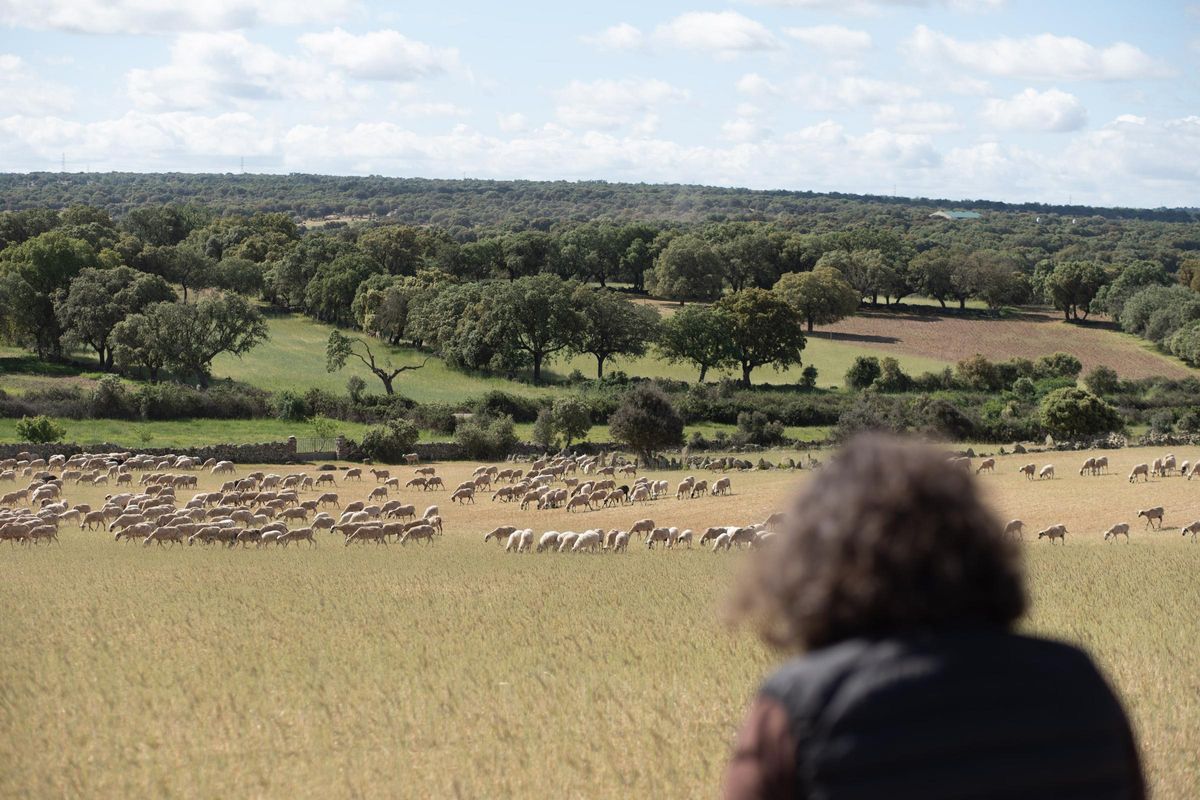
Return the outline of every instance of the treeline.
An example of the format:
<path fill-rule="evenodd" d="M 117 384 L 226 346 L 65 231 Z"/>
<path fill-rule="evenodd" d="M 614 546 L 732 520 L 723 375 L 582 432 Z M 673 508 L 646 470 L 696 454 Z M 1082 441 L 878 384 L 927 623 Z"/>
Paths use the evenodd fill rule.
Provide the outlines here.
<path fill-rule="evenodd" d="M 899 219 L 923 218 L 936 209 L 961 207 L 1001 215 L 1058 215 L 1064 217 L 1194 223 L 1197 209 L 1139 209 L 1029 203 L 1015 204 L 983 200 L 966 201 L 781 190 L 767 191 L 680 184 L 634 184 L 597 181 L 499 181 L 308 175 L 144 173 L 56 173 L 0 174 L 0 210 L 19 210 L 43 207 L 61 209 L 80 204 L 101 207 L 118 216 L 145 205 L 192 202 L 221 214 L 283 212 L 305 220 L 329 216 L 386 217 L 405 223 L 467 228 L 506 225 L 520 220 L 548 227 L 560 221 L 627 221 L 646 219 L 694 223 L 717 220 L 775 220 L 785 217 L 837 216 L 842 223 L 874 213 L 894 214 Z"/>

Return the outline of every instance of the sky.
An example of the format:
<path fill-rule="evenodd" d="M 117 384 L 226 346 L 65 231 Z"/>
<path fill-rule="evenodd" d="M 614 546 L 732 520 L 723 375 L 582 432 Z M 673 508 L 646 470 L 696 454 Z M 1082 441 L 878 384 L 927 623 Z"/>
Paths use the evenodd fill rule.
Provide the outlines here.
<path fill-rule="evenodd" d="M 82 171 L 297 172 L 399 176 L 680 182 L 758 188 L 1131 206 L 1200 206 L 1200 2 L 1159 0 L 761 0 L 574 3 L 542 0 L 417 3 L 364 0 L 0 0 L 0 171 Z"/>

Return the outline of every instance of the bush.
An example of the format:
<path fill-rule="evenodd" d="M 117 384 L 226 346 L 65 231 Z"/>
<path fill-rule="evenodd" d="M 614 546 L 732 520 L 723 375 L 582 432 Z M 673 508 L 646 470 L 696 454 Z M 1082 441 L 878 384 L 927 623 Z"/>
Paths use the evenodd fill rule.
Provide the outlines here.
<path fill-rule="evenodd" d="M 1034 400 L 1038 392 L 1037 388 L 1033 381 L 1028 377 L 1019 377 L 1012 385 L 1012 392 L 1020 399 L 1027 402 Z"/>
<path fill-rule="evenodd" d="M 738 431 L 738 438 L 744 443 L 749 443 L 764 446 L 773 446 L 783 443 L 786 439 L 784 426 L 781 422 L 769 420 L 763 412 L 743 412 L 738 415 L 737 425 Z"/>
<path fill-rule="evenodd" d="M 277 393 L 274 398 L 274 404 L 275 416 L 280 420 L 296 422 L 306 419 L 309 415 L 309 411 L 303 397 L 290 390 L 284 390 Z"/>
<path fill-rule="evenodd" d="M 532 430 L 531 437 L 533 442 L 548 450 L 557 449 L 557 433 L 553 411 L 549 408 L 543 408 L 539 413 Z"/>
<path fill-rule="evenodd" d="M 901 367 L 897 359 L 893 357 L 885 357 L 880 361 L 881 373 L 879 377 L 874 383 L 875 387 L 881 391 L 896 393 L 908 392 L 912 387 L 913 380 Z"/>
<path fill-rule="evenodd" d="M 805 390 L 811 390 L 816 388 L 818 377 L 818 371 L 816 367 L 812 365 L 808 365 L 802 371 L 798 386 Z"/>
<path fill-rule="evenodd" d="M 136 401 L 119 378 L 114 375 L 106 375 L 99 380 L 90 397 L 90 416 L 96 418 L 124 419 L 128 420 L 137 418 L 137 406 Z"/>
<path fill-rule="evenodd" d="M 1036 360 L 1034 367 L 1036 377 L 1053 378 L 1068 378 L 1075 380 L 1082 370 L 1082 364 L 1079 359 L 1070 354 L 1058 352 L 1048 356 L 1042 356 Z"/>
<path fill-rule="evenodd" d="M 512 418 L 507 416 L 499 417 L 487 417 L 478 415 L 459 424 L 455 432 L 455 440 L 462 447 L 469 458 L 480 460 L 499 460 L 509 455 L 517 444 L 517 439 Z"/>
<path fill-rule="evenodd" d="M 366 390 L 366 383 L 364 379 L 357 375 L 351 375 L 347 380 L 346 386 L 348 395 L 353 403 L 358 403 Z"/>
<path fill-rule="evenodd" d="M 591 409 L 577 397 L 566 397 L 555 401 L 552 408 L 553 423 L 555 431 L 564 437 L 567 447 L 573 442 L 585 438 L 592 427 Z"/>
<path fill-rule="evenodd" d="M 683 419 L 665 394 L 657 388 L 647 385 L 639 385 L 630 390 L 625 396 L 621 405 L 609 420 L 612 436 L 618 441 L 624 443 L 639 454 L 645 465 L 655 451 L 680 445 L 683 440 Z"/>
<path fill-rule="evenodd" d="M 16 425 L 16 434 L 21 441 L 36 444 L 42 444 L 56 442 L 62 440 L 66 434 L 65 427 L 46 416 L 41 415 L 34 417 L 23 417 Z"/>
<path fill-rule="evenodd" d="M 845 383 L 850 389 L 861 390 L 870 387 L 881 375 L 881 368 L 879 359 L 873 356 L 858 356 L 845 374 Z"/>
<path fill-rule="evenodd" d="M 958 362 L 955 369 L 955 378 L 957 383 L 967 389 L 984 392 L 1001 391 L 1006 385 L 1000 371 L 995 364 L 980 354 L 976 355 Z"/>
<path fill-rule="evenodd" d="M 456 429 L 458 421 L 456 406 L 448 404 L 429 403 L 416 405 L 407 416 L 420 428 L 451 435 Z"/>
<path fill-rule="evenodd" d="M 1149 419 L 1149 426 L 1152 433 L 1159 434 L 1170 434 L 1174 429 L 1175 423 L 1174 414 L 1169 411 L 1164 409 L 1153 413 Z"/>
<path fill-rule="evenodd" d="M 360 446 L 363 455 L 375 462 L 389 464 L 403 463 L 403 456 L 411 451 L 419 436 L 419 431 L 413 423 L 404 419 L 391 419 L 369 430 L 364 434 Z"/>
<path fill-rule="evenodd" d="M 1196 433 L 1200 432 L 1200 407 L 1193 406 L 1183 413 L 1179 419 L 1177 424 L 1179 429 L 1186 433 Z"/>
<path fill-rule="evenodd" d="M 535 421 L 541 406 L 537 400 L 509 394 L 498 390 L 493 390 L 472 404 L 472 410 L 477 414 L 493 418 L 506 416 L 517 422 L 526 423 Z"/>
<path fill-rule="evenodd" d="M 1116 409 L 1105 401 L 1089 391 L 1072 386 L 1053 391 L 1043 399 L 1041 407 L 1041 421 L 1046 430 L 1055 438 L 1068 439 L 1077 439 L 1120 430 L 1123 426 L 1121 418 Z"/>
<path fill-rule="evenodd" d="M 1120 387 L 1120 381 L 1117 373 L 1112 368 L 1105 366 L 1096 366 L 1084 378 L 1084 385 L 1095 394 L 1101 396 L 1116 393 Z"/>
<path fill-rule="evenodd" d="M 855 397 L 853 404 L 843 412 L 838 421 L 833 438 L 844 440 L 859 433 L 870 431 L 878 431 L 892 433 L 902 433 L 908 429 L 905 404 L 902 398 L 874 393 L 861 393 Z"/>
<path fill-rule="evenodd" d="M 976 433 L 976 426 L 969 416 L 946 399 L 924 397 L 917 400 L 912 408 L 911 415 L 919 429 L 926 435 L 957 441 L 970 440 Z"/>

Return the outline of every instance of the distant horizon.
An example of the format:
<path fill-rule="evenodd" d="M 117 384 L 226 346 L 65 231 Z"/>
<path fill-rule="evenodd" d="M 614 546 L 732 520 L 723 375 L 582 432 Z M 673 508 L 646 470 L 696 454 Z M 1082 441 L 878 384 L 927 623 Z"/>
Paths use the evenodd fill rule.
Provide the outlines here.
<path fill-rule="evenodd" d="M 1009 206 L 1033 205 L 1065 209 L 1069 208 L 1119 210 L 1174 211 L 1193 212 L 1200 211 L 1200 204 L 1191 206 L 1110 205 L 1078 202 L 1054 202 L 1034 199 L 1008 200 L 978 196 L 956 198 L 931 195 L 882 194 L 842 190 L 777 187 L 761 187 L 674 181 L 643 181 L 600 178 L 518 178 L 461 176 L 449 177 L 414 175 L 388 175 L 373 173 L 306 172 L 302 171 L 268 172 L 169 169 L 148 171 L 132 170 L 66 170 L 0 171 L 0 175 L 21 176 L 66 175 L 70 176 L 107 175 L 161 176 L 166 175 L 285 178 L 295 176 L 309 176 L 340 179 L 367 178 L 464 183 L 470 181 L 489 183 L 576 184 L 603 183 L 608 185 L 694 188 L 737 192 L 780 193 L 833 196 L 840 195 L 862 198 L 868 201 L 906 201 L 924 204 L 944 204 L 949 212 L 951 205 L 999 204 Z"/>
<path fill-rule="evenodd" d="M 1114 0 L 740 0 L 708 7 L 681 0 L 555 7 L 525 0 L 502 9 L 474 0 L 442 7 L 372 0 L 219 0 L 40 0 L 36 3 L 0 2 L 0 170 L 25 172 L 69 168 L 97 171 L 235 173 L 242 168 L 266 174 L 409 175 L 490 179 L 642 181 L 769 190 L 779 187 L 878 196 L 988 197 L 1000 202 L 1139 208 L 1190 207 L 1200 198 L 1200 1 L 1165 0 L 1142 6 Z"/>

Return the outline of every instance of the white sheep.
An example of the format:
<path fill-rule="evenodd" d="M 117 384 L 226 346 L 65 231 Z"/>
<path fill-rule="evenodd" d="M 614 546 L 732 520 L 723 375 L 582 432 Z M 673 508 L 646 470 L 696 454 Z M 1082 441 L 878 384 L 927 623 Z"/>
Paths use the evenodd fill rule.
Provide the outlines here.
<path fill-rule="evenodd" d="M 558 546 L 559 532 L 555 531 L 545 531 L 540 538 L 535 551 L 539 553 L 554 549 Z"/>
<path fill-rule="evenodd" d="M 1065 536 L 1068 532 L 1065 525 L 1061 524 L 1057 524 L 1038 532 L 1038 539 L 1047 538 L 1052 545 L 1054 540 L 1058 538 L 1065 546 Z"/>
<path fill-rule="evenodd" d="M 1145 463 L 1141 463 L 1134 466 L 1128 478 L 1128 482 L 1135 483 L 1140 475 L 1146 483 L 1148 482 L 1150 469 L 1149 465 Z"/>
<path fill-rule="evenodd" d="M 1023 538 L 1024 526 L 1025 525 L 1023 521 L 1019 519 L 1015 519 L 1008 522 L 1005 527 L 1004 532 L 1007 535 L 1011 535 L 1015 534 L 1018 538 Z"/>
<path fill-rule="evenodd" d="M 1130 526 L 1128 523 L 1118 523 L 1109 528 L 1105 533 L 1103 537 L 1105 541 L 1111 540 L 1115 541 L 1118 536 L 1124 535 L 1128 543 Z M 1200 523 L 1193 523 L 1199 526 Z"/>
<path fill-rule="evenodd" d="M 592 529 L 583 533 L 577 537 L 572 547 L 572 552 L 580 552 L 584 550 L 589 550 L 594 552 L 600 547 L 601 541 L 601 532 L 596 529 Z"/>
<path fill-rule="evenodd" d="M 1055 467 L 1049 464 L 1042 467 L 1038 474 L 1038 480 L 1047 479 L 1054 479 L 1055 475 Z"/>
<path fill-rule="evenodd" d="M 559 534 L 558 541 L 558 552 L 565 552 L 572 547 L 579 534 L 575 532 L 567 531 Z"/>
<path fill-rule="evenodd" d="M 716 552 L 723 549 L 726 550 L 731 550 L 732 533 L 726 532 L 717 537 L 712 548 L 712 552 Z"/>

